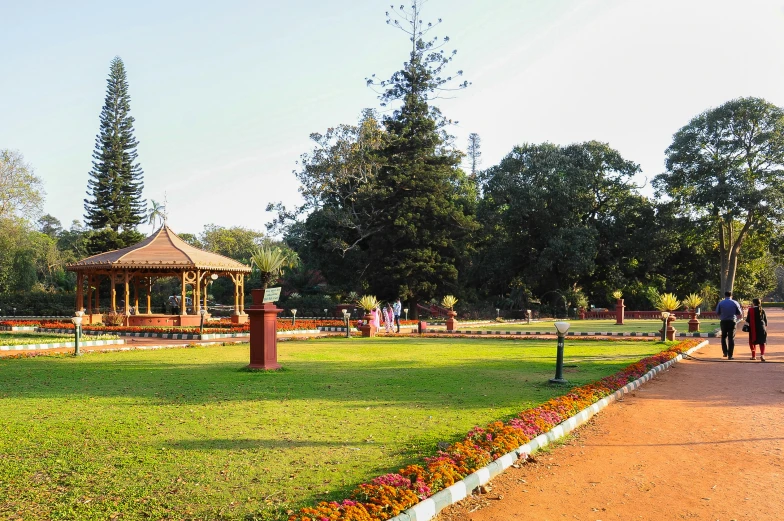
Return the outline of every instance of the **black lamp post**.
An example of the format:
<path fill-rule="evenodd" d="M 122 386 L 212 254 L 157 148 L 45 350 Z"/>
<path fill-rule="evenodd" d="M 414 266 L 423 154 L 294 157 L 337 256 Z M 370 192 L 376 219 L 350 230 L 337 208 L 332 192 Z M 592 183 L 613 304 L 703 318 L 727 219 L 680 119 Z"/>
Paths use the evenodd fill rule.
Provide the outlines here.
<path fill-rule="evenodd" d="M 81 356 L 80 349 L 81 327 L 83 318 L 84 312 L 82 311 L 76 311 L 74 316 L 71 320 L 75 327 L 75 347 L 74 356 Z"/>
<path fill-rule="evenodd" d="M 569 382 L 563 378 L 563 366 L 564 344 L 564 338 L 570 326 L 568 322 L 559 321 L 554 323 L 556 328 L 558 341 L 557 347 L 556 373 L 555 378 L 549 380 L 549 383 L 564 384 Z"/>

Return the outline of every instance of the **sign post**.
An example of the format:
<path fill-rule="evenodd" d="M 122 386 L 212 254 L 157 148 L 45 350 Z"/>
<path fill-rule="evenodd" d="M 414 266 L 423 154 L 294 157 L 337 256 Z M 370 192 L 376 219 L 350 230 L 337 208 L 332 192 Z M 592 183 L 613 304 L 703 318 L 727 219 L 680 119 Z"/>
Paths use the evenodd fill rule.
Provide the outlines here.
<path fill-rule="evenodd" d="M 253 305 L 245 309 L 249 316 L 250 328 L 250 362 L 248 366 L 250 369 L 269 370 L 275 370 L 281 367 L 277 361 L 277 315 L 281 310 L 274 303 L 279 299 L 281 288 L 258 289 L 252 290 Z"/>

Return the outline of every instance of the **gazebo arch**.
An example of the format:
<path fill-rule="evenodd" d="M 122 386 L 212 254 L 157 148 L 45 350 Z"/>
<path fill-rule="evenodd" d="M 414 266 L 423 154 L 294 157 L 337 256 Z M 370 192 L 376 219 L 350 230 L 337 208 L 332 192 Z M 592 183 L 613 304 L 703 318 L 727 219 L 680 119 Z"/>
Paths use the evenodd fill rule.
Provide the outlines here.
<path fill-rule="evenodd" d="M 96 323 L 102 320 L 99 305 L 99 283 L 106 278 L 110 279 L 110 310 L 117 313 L 117 292 L 116 288 L 119 283 L 124 291 L 124 309 L 120 310 L 126 317 L 126 325 L 165 325 L 188 326 L 199 325 L 199 311 L 207 306 L 207 286 L 213 275 L 229 277 L 234 284 L 234 310 L 231 321 L 241 323 L 247 320 L 244 308 L 244 277 L 251 272 L 251 268 L 230 258 L 193 247 L 178 237 L 165 223 L 161 228 L 139 243 L 125 248 L 92 256 L 66 266 L 67 270 L 77 274 L 76 310 L 86 309 L 85 323 Z M 151 289 L 154 278 L 176 277 L 181 280 L 180 315 L 156 315 L 151 312 Z M 146 290 L 146 313 L 139 312 L 139 289 L 142 284 Z M 186 295 L 188 285 L 192 286 L 193 302 L 193 314 L 187 314 Z M 133 288 L 135 315 L 131 314 L 131 288 Z M 87 302 L 85 307 L 85 288 Z"/>

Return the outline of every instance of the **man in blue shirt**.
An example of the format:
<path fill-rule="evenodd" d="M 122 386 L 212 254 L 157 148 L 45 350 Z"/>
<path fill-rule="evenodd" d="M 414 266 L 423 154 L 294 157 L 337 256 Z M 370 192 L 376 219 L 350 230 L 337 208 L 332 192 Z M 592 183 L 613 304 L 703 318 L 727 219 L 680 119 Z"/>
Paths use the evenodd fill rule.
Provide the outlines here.
<path fill-rule="evenodd" d="M 731 292 L 727 291 L 724 299 L 719 302 L 716 307 L 716 312 L 719 317 L 722 336 L 721 341 L 723 356 L 731 360 L 733 359 L 734 345 L 734 340 L 736 329 L 737 320 L 743 319 L 743 315 L 741 307 L 737 301 L 733 300 Z"/>

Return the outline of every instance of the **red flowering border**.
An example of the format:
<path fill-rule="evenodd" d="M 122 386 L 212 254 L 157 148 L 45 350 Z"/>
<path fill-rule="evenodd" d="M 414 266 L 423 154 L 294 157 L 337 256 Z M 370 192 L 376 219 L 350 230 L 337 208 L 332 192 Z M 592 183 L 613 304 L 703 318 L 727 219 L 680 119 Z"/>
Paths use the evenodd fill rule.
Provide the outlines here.
<path fill-rule="evenodd" d="M 200 327 L 115 326 L 99 325 L 87 325 L 82 327 L 83 331 L 122 332 L 141 333 L 184 334 L 200 334 Z M 341 320 L 320 319 L 316 320 L 310 319 L 297 320 L 294 325 L 290 319 L 277 319 L 277 331 L 315 330 L 321 327 L 343 327 L 345 323 Z M 66 322 L 42 320 L 28 320 L 12 321 L 0 321 L 0 326 L 17 327 L 38 327 L 46 329 L 73 329 L 74 325 L 70 322 Z M 249 324 L 235 325 L 223 322 L 209 323 L 204 328 L 204 334 L 239 333 L 249 333 Z M 401 320 L 401 324 L 410 325 L 417 322 Z"/>
<path fill-rule="evenodd" d="M 355 488 L 349 499 L 338 502 L 321 502 L 314 507 L 305 507 L 289 517 L 289 521 L 383 521 L 393 517 L 439 491 L 452 485 L 504 455 L 520 447 L 536 437 L 549 431 L 559 424 L 646 374 L 650 370 L 675 358 L 703 341 L 699 338 L 682 341 L 660 353 L 643 359 L 615 374 L 586 385 L 572 388 L 566 395 L 552 399 L 539 406 L 523 411 L 507 422 L 495 421 L 484 427 L 474 427 L 462 441 L 457 442 L 438 452 L 435 456 L 426 458 L 422 465 L 410 465 L 394 473 L 383 475 Z"/>

